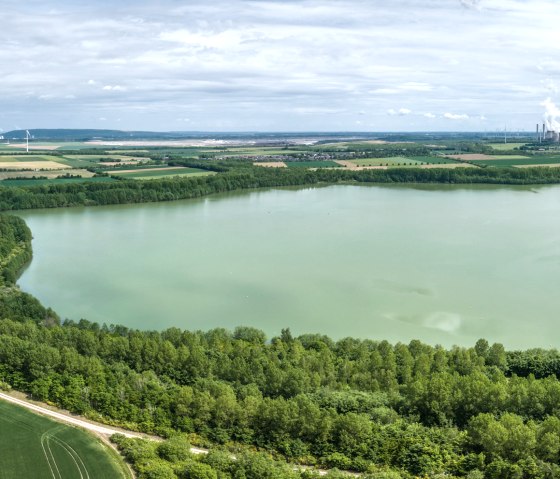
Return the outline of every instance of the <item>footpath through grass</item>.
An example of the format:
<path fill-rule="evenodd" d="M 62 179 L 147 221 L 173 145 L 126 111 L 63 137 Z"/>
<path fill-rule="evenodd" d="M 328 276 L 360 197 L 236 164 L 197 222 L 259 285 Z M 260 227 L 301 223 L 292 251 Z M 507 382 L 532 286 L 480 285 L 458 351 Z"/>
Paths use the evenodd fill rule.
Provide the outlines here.
<path fill-rule="evenodd" d="M 47 418 L 30 412 L 25 409 L 0 400 L 0 479 L 20 479 L 24 478 L 43 479 L 63 478 L 68 479 L 100 478 L 107 479 L 130 479 L 130 473 L 116 452 L 103 445 L 97 438 L 81 430 L 55 422 Z"/>

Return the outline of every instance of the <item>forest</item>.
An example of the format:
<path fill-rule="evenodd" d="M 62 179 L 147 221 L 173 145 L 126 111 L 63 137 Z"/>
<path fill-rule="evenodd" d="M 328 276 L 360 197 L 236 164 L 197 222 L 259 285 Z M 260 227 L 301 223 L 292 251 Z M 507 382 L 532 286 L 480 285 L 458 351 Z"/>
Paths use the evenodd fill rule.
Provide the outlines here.
<path fill-rule="evenodd" d="M 55 313 L 14 285 L 14 267 L 30 257 L 30 233 L 22 219 L 0 214 L 3 287 L 0 300 L 0 386 L 26 392 L 35 400 L 45 401 L 96 420 L 163 436 L 169 440 L 159 445 L 114 438 L 142 477 L 284 477 L 313 477 L 311 472 L 295 471 L 284 462 L 358 471 L 373 477 L 444 477 L 531 478 L 560 477 L 560 381 L 560 354 L 555 350 L 506 351 L 502 345 L 480 340 L 471 348 L 431 346 L 414 340 L 407 344 L 349 338 L 336 341 L 317 333 L 294 337 L 287 328 L 271 339 L 258 329 L 240 326 L 235 329 L 140 331 L 121 326 L 92 323 L 86 320 L 61 322 Z M 215 453 L 196 459 L 167 451 L 182 442 L 210 447 Z M 255 461 L 285 472 L 270 476 L 249 472 Z M 207 471 L 207 475 L 183 472 L 191 467 Z M 232 454 L 223 451 L 232 451 L 243 460 L 225 460 Z"/>
<path fill-rule="evenodd" d="M 184 166 L 208 169 L 220 173 L 212 176 L 162 178 L 144 182 L 124 179 L 107 183 L 99 182 L 13 187 L 0 187 L 0 211 L 20 210 L 24 209 L 140 203 L 196 198 L 212 194 L 254 188 L 338 184 L 401 184 L 405 183 L 424 184 L 508 184 L 512 185 L 553 184 L 560 182 L 560 169 L 554 168 L 493 168 L 421 169 L 415 168 L 380 170 L 347 170 L 343 168 L 310 170 L 291 168 L 269 168 L 255 167 L 251 163 L 237 160 L 206 162 L 198 160 L 177 160 L 170 163 L 176 166 Z"/>

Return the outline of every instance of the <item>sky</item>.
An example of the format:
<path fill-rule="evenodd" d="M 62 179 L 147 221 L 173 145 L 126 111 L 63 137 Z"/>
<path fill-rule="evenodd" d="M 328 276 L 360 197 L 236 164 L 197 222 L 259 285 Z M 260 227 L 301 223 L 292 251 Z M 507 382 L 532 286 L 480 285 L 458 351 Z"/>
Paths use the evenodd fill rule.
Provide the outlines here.
<path fill-rule="evenodd" d="M 104 128 L 128 130 L 174 131 L 472 131 L 519 130 L 534 131 L 536 122 L 542 122 L 546 106 L 560 100 L 560 3 L 556 0 L 281 0 L 181 0 L 135 1 L 0 0 L 0 130 L 43 128 Z"/>

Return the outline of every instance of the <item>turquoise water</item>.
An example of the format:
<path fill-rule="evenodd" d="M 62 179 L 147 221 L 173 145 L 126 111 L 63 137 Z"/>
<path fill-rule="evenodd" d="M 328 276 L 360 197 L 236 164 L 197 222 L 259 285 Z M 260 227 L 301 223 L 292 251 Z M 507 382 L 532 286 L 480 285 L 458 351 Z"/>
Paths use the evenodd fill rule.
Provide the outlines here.
<path fill-rule="evenodd" d="M 34 259 L 18 283 L 65 318 L 90 320 L 146 329 L 161 329 L 174 326 L 192 330 L 247 325 L 263 329 L 271 337 L 287 326 L 295 333 L 319 332 L 337 338 L 347 336 L 405 341 L 415 338 L 431 343 L 472 345 L 480 336 L 513 348 L 560 346 L 560 301 L 557 291 L 560 284 L 560 187 L 519 188 L 505 187 L 428 187 L 333 186 L 320 188 L 266 190 L 214 196 L 199 200 L 124 206 L 28 211 L 21 213 L 33 232 Z"/>

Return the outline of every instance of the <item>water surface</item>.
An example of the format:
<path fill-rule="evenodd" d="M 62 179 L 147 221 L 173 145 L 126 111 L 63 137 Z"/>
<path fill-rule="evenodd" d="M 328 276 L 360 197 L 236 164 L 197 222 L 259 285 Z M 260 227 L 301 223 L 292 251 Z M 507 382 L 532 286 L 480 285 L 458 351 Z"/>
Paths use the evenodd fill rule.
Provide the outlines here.
<path fill-rule="evenodd" d="M 294 333 L 319 332 L 337 338 L 349 336 L 405 341 L 415 338 L 434 344 L 473 344 L 480 336 L 512 347 L 560 347 L 560 301 L 557 291 L 560 284 L 560 186 L 532 188 L 335 186 L 320 188 L 266 190 L 214 196 L 198 200 L 139 205 L 30 211 L 20 213 L 33 231 L 34 260 L 19 280 L 20 286 L 57 311 L 62 318 L 85 319 L 146 329 L 161 329 L 173 326 L 189 329 L 232 328 L 239 325 L 257 326 L 272 336 L 289 326 Z"/>

